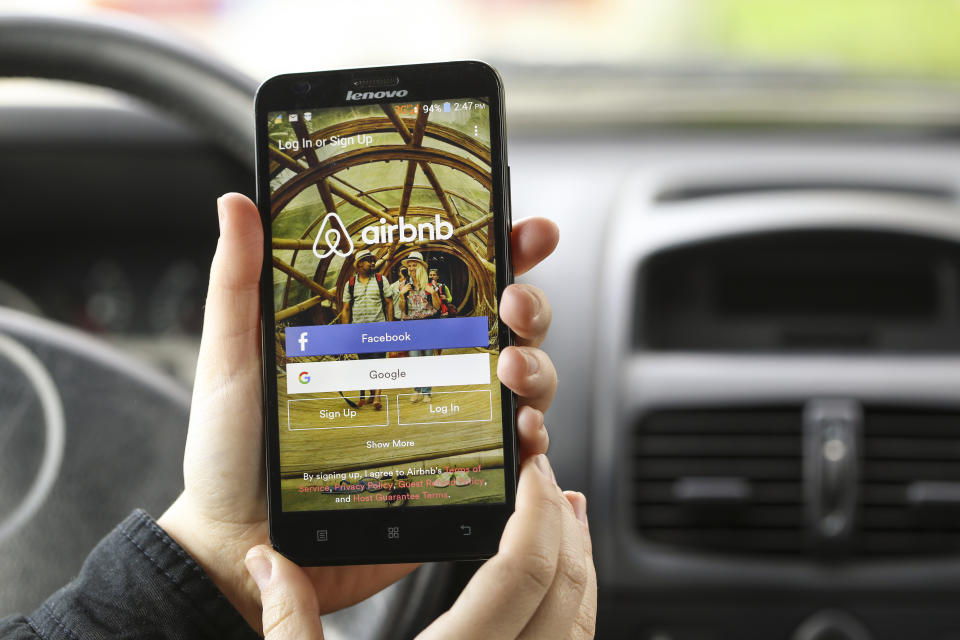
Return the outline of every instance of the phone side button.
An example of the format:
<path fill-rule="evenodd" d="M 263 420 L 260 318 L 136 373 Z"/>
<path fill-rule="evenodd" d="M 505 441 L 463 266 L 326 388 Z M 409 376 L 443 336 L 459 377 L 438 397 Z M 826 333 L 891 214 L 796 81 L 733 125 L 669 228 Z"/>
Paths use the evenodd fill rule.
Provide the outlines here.
<path fill-rule="evenodd" d="M 512 199 L 511 168 L 507 164 L 506 171 L 506 182 L 505 186 L 506 206 L 505 216 L 508 233 L 512 231 Z"/>

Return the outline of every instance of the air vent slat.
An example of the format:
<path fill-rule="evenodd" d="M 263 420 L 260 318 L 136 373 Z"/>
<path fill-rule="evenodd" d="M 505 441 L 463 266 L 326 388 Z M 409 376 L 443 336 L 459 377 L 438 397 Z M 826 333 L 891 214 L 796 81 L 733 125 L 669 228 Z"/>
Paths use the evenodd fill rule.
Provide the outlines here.
<path fill-rule="evenodd" d="M 906 486 L 901 483 L 880 483 L 874 482 L 869 484 L 864 484 L 861 488 L 861 496 L 860 501 L 861 507 L 871 506 L 875 505 L 879 506 L 890 505 L 903 506 L 906 501 Z"/>
<path fill-rule="evenodd" d="M 773 480 L 796 480 L 800 474 L 800 464 L 798 455 L 791 458 L 786 457 L 778 458 L 772 456 L 768 459 L 750 458 L 727 458 L 723 459 L 701 458 L 641 458 L 637 463 L 635 474 L 636 478 L 648 478 L 667 479 L 688 476 L 706 476 L 736 474 L 753 478 Z"/>
<path fill-rule="evenodd" d="M 726 436 L 739 435 L 760 435 L 767 436 L 775 434 L 799 435 L 801 422 L 799 413 L 764 411 L 755 412 L 745 411 L 714 412 L 702 411 L 665 412 L 650 415 L 645 421 L 643 428 L 643 434 L 656 434 L 675 435 L 682 434 L 709 435 L 713 434 Z"/>
<path fill-rule="evenodd" d="M 769 530 L 753 531 L 741 529 L 719 529 L 708 532 L 690 530 L 683 527 L 673 529 L 663 529 L 645 532 L 645 537 L 652 541 L 664 544 L 694 548 L 707 551 L 754 554 L 759 553 L 794 554 L 804 546 L 805 540 L 802 532 L 790 530 Z"/>
<path fill-rule="evenodd" d="M 948 510 L 929 510 L 925 513 L 918 513 L 909 509 L 893 507 L 873 507 L 865 510 L 861 517 L 860 527 L 865 531 L 870 530 L 898 530 L 925 531 L 936 530 L 960 532 L 960 513 Z"/>
<path fill-rule="evenodd" d="M 663 435 L 640 437 L 637 441 L 637 452 L 644 457 L 698 457 L 703 458 L 728 457 L 767 457 L 771 456 L 791 458 L 795 458 L 800 446 L 800 440 L 798 436 L 718 435 L 686 434 L 688 435 Z"/>
<path fill-rule="evenodd" d="M 752 484 L 752 495 L 748 503 L 755 505 L 768 505 L 773 506 L 786 504 L 799 506 L 802 501 L 802 488 L 800 483 L 796 481 L 769 481 Z M 676 504 L 673 481 L 645 480 L 636 484 L 634 495 L 634 504 L 638 507 L 647 504 L 653 505 L 664 504 Z M 903 492 L 901 491 L 899 500 L 903 501 Z"/>
<path fill-rule="evenodd" d="M 707 507 L 699 509 L 678 509 L 672 506 L 645 506 L 641 508 L 640 515 L 645 523 L 644 530 L 667 527 L 688 527 L 693 529 L 740 528 L 750 529 L 767 528 L 782 528 L 795 529 L 802 526 L 802 512 L 794 506 L 767 506 L 761 509 L 748 507 L 736 508 Z"/>
<path fill-rule="evenodd" d="M 918 532 L 908 533 L 872 532 L 869 536 L 865 536 L 862 542 L 862 549 L 865 554 L 902 555 L 906 553 L 913 555 L 940 555 L 960 551 L 960 535 L 936 532 Z"/>
<path fill-rule="evenodd" d="M 801 418 L 798 410 L 765 409 L 759 410 L 665 411 L 648 414 L 638 424 L 633 445 L 633 514 L 638 532 L 646 539 L 656 543 L 722 553 L 750 553 L 795 554 L 804 548 L 801 473 Z M 697 485 L 705 492 L 702 499 L 692 500 L 684 492 Z M 717 496 L 707 496 L 715 487 Z"/>
<path fill-rule="evenodd" d="M 927 461 L 923 462 L 888 460 L 875 462 L 868 459 L 863 466 L 862 476 L 865 482 L 879 482 L 888 483 L 894 481 L 910 482 L 916 480 L 947 480 L 960 481 L 960 462 Z"/>
<path fill-rule="evenodd" d="M 934 412 L 908 412 L 897 410 L 893 411 L 874 412 L 870 416 L 870 437 L 883 437 L 906 438 L 912 440 L 924 438 L 944 438 L 955 440 L 960 434 L 960 413 Z"/>
<path fill-rule="evenodd" d="M 897 555 L 943 555 L 960 552 L 960 511 L 955 506 L 920 503 L 908 499 L 909 487 L 930 483 L 960 482 L 960 413 L 947 411 L 913 411 L 875 408 L 865 412 L 865 420 L 859 528 L 857 539 L 858 551 L 864 555 L 892 556 Z"/>
<path fill-rule="evenodd" d="M 949 461 L 960 462 L 960 439 L 952 439 L 939 437 L 917 438 L 905 438 L 872 436 L 865 444 L 865 455 L 868 460 L 914 460 Z"/>

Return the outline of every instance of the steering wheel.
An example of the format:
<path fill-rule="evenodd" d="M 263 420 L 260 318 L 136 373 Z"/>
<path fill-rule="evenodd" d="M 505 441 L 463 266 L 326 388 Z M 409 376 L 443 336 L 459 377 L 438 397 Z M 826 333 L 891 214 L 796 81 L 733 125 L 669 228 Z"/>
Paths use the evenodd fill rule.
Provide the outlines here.
<path fill-rule="evenodd" d="M 131 357 L 73 329 L 18 312 L 0 309 L 0 347 L 0 418 L 0 441 L 0 483 L 25 500 L 0 500 L 0 616 L 37 607 L 50 593 L 74 576 L 87 553 L 106 532 L 133 508 L 144 507 L 157 516 L 182 489 L 182 456 L 190 404 L 189 392 L 167 377 L 150 371 Z M 0 77 L 29 77 L 73 81 L 117 90 L 144 101 L 196 130 L 253 171 L 254 162 L 253 98 L 257 82 L 143 22 L 131 18 L 98 20 L 0 15 Z M 408 636 L 437 603 L 438 584 L 444 584 L 451 567 L 437 564 L 422 567 L 399 583 L 360 604 L 325 618 L 326 637 L 376 639 Z M 58 401 L 62 410 L 59 429 L 54 423 Z"/>

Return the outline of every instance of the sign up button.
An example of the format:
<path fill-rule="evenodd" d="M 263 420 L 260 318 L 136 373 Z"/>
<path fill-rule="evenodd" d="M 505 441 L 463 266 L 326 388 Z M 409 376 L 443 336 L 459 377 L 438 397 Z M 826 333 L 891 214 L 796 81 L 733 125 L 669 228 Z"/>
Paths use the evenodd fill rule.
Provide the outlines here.
<path fill-rule="evenodd" d="M 292 431 L 302 430 L 377 427 L 389 426 L 389 399 L 385 397 L 383 411 L 361 410 L 350 405 L 347 401 L 355 403 L 362 396 L 339 395 L 328 398 L 288 400 L 288 429 Z"/>

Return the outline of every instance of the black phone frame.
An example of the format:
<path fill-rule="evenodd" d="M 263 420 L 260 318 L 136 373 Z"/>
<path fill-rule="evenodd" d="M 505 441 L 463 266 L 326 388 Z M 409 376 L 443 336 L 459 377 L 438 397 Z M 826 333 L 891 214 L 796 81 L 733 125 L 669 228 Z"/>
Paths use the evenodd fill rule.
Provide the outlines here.
<path fill-rule="evenodd" d="M 276 550 L 303 566 L 336 565 L 482 559 L 495 554 L 505 523 L 514 510 L 517 482 L 516 395 L 501 383 L 501 398 L 505 485 L 504 504 L 388 507 L 364 509 L 283 512 L 280 484 L 279 428 L 272 270 L 272 233 L 270 201 L 267 114 L 272 111 L 297 111 L 357 105 L 411 103 L 489 97 L 497 301 L 513 278 L 510 242 L 511 219 L 502 80 L 492 67 L 476 60 L 288 74 L 272 77 L 259 87 L 255 101 L 257 201 L 265 234 L 261 294 L 264 432 L 270 540 Z M 359 89 L 353 84 L 359 80 L 375 81 L 396 76 L 399 81 L 381 90 L 407 90 L 407 96 L 346 102 L 347 91 L 378 91 L 376 87 Z M 500 351 L 514 343 L 512 331 L 498 318 Z M 388 538 L 386 527 L 398 527 L 399 538 Z M 320 541 L 320 531 L 326 531 L 326 541 Z"/>

